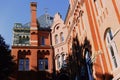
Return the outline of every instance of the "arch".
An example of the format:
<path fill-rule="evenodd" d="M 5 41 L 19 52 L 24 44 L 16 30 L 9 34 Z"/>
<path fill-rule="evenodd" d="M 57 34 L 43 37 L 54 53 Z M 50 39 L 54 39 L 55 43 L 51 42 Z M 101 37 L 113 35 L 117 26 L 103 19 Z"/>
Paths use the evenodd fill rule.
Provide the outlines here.
<path fill-rule="evenodd" d="M 27 54 L 30 55 L 31 53 L 30 49 L 29 51 L 28 49 Z"/>
<path fill-rule="evenodd" d="M 45 50 L 42 50 L 42 53 L 45 53 Z"/>
<path fill-rule="evenodd" d="M 54 25 L 52 31 L 54 34 L 56 27 L 61 23 L 58 23 Z"/>
<path fill-rule="evenodd" d="M 25 36 L 23 34 L 22 38 L 25 39 Z"/>
<path fill-rule="evenodd" d="M 37 52 L 38 55 L 42 53 L 39 49 Z"/>
<path fill-rule="evenodd" d="M 18 54 L 21 54 L 23 52 L 20 50 L 18 50 Z"/>
<path fill-rule="evenodd" d="M 46 50 L 45 54 L 48 55 L 50 54 L 50 51 L 48 50 Z"/>
<path fill-rule="evenodd" d="M 113 39 L 113 35 L 111 29 L 112 28 L 107 28 L 105 32 L 104 40 L 106 48 L 106 50 L 108 54 L 109 60 L 110 58 L 110 62 L 112 65 L 112 69 L 114 69 L 118 67 L 119 65 L 119 59 L 117 58 L 119 58 L 117 54 L 118 54 L 118 52 L 116 44 L 114 40 Z"/>
<path fill-rule="evenodd" d="M 57 57 L 61 55 L 57 54 L 55 57 L 55 59 L 59 58 Z"/>
<path fill-rule="evenodd" d="M 21 51 L 24 53 L 22 54 L 26 54 L 26 50 Z"/>
<path fill-rule="evenodd" d="M 27 39 L 29 39 L 29 36 L 26 36 Z"/>
<path fill-rule="evenodd" d="M 37 53 L 40 53 L 40 50 L 38 50 Z"/>
<path fill-rule="evenodd" d="M 112 29 L 109 27 L 105 30 L 104 35 L 104 41 L 106 37 L 108 31 Z"/>
<path fill-rule="evenodd" d="M 21 50 L 18 50 L 18 55 L 19 55 L 23 52 Z"/>

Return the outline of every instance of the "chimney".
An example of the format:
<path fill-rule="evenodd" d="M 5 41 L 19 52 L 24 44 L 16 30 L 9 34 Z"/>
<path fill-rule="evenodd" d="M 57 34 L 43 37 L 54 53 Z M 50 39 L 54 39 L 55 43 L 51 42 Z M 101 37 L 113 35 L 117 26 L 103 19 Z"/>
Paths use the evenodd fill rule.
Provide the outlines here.
<path fill-rule="evenodd" d="M 31 2 L 31 6 L 30 4 L 31 10 L 31 27 L 35 28 L 33 29 L 37 28 L 37 22 L 36 13 L 37 3 L 35 2 Z"/>
<path fill-rule="evenodd" d="M 37 22 L 36 13 L 37 3 L 35 2 L 31 2 L 30 6 L 31 8 L 31 21 L 30 34 L 30 45 L 33 46 L 38 46 L 38 33 Z"/>

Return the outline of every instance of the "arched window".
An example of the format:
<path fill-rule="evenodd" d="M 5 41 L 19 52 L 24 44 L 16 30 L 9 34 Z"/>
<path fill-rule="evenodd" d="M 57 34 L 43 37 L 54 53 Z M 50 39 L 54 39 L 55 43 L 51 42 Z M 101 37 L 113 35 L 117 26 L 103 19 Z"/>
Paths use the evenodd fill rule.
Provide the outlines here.
<path fill-rule="evenodd" d="M 63 32 L 61 32 L 60 35 L 60 41 L 63 42 L 64 40 Z"/>
<path fill-rule="evenodd" d="M 109 29 L 108 31 L 107 29 L 106 39 L 106 43 L 109 54 L 113 65 L 113 68 L 117 68 L 118 67 L 116 54 L 117 54 L 117 49 L 115 43 L 113 39 L 113 37 L 111 29 Z"/>
<path fill-rule="evenodd" d="M 58 56 L 57 59 L 57 67 L 59 70 L 60 66 L 60 56 Z"/>
<path fill-rule="evenodd" d="M 58 35 L 56 33 L 55 38 L 55 44 L 59 43 L 58 42 Z"/>
<path fill-rule="evenodd" d="M 23 37 L 19 36 L 19 43 L 22 43 L 22 38 Z"/>
<path fill-rule="evenodd" d="M 61 56 L 62 68 L 66 67 L 67 65 L 65 64 L 67 64 L 65 60 L 65 55 L 64 52 Z"/>

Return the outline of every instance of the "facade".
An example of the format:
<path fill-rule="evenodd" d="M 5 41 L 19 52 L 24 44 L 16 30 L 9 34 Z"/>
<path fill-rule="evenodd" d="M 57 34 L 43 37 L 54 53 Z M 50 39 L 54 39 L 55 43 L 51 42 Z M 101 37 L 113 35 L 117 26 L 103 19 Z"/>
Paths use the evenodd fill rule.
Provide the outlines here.
<path fill-rule="evenodd" d="M 53 71 L 53 49 L 51 45 L 51 30 L 50 28 L 53 21 L 53 17 L 46 13 L 38 18 L 36 16 L 37 3 L 35 2 L 31 2 L 30 6 L 31 8 L 31 21 L 24 25 L 23 25 L 20 23 L 15 23 L 13 30 L 13 40 L 12 51 L 12 55 L 13 55 L 17 65 L 16 80 L 42 80 L 50 80 L 52 79 Z"/>
<path fill-rule="evenodd" d="M 56 69 L 56 71 L 59 71 L 62 67 L 63 65 L 64 67 L 64 62 L 67 54 L 68 52 L 67 46 L 68 48 L 66 41 L 67 36 L 68 32 L 67 34 L 67 29 L 64 24 L 64 22 L 61 18 L 61 15 L 58 13 L 56 13 L 54 17 L 54 20 L 51 28 L 52 32 L 51 30 L 52 38 L 52 43 L 54 50 L 55 61 L 56 65 L 55 63 Z"/>
<path fill-rule="evenodd" d="M 55 60 L 56 69 L 60 74 L 62 63 L 64 60 L 66 64 L 67 65 L 65 75 L 69 75 L 70 79 L 75 80 L 102 80 L 119 80 L 120 78 L 120 44 L 119 46 L 120 42 L 119 40 L 120 36 L 120 7 L 120 1 L 118 0 L 109 0 L 111 1 L 103 0 L 69 0 L 70 4 L 68 8 L 68 10 L 65 21 L 63 22 L 58 14 L 55 15 L 54 21 L 51 30 L 52 28 L 52 38 L 55 55 L 54 54 Z M 60 42 L 61 39 L 60 32 L 63 32 L 64 37 L 64 41 Z M 60 56 L 61 56 L 63 51 L 66 55 L 66 56 L 63 61 Z"/>
<path fill-rule="evenodd" d="M 37 4 L 34 2 L 31 3 L 31 22 L 27 23 L 28 24 L 23 25 L 20 23 L 15 23 L 13 31 L 13 39 L 12 54 L 13 56 L 14 54 L 17 65 L 17 80 L 31 80 L 35 79 L 40 80 L 49 80 L 54 78 L 52 76 L 55 68 L 56 72 L 56 80 L 69 80 L 67 79 L 74 80 L 119 80 L 120 78 L 120 45 L 120 35 L 120 1 L 118 0 L 109 0 L 111 1 L 103 0 L 69 0 L 70 3 L 68 9 L 65 20 L 64 22 L 61 18 L 61 17 L 60 13 L 56 13 L 54 17 L 54 18 L 47 14 L 47 13 L 43 15 L 38 18 L 36 18 L 36 12 Z"/>

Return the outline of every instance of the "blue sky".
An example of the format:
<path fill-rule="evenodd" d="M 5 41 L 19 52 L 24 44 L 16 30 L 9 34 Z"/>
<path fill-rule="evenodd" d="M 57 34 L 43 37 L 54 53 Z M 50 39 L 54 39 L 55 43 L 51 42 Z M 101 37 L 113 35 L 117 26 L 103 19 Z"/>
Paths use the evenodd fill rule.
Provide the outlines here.
<path fill-rule="evenodd" d="M 12 30 L 15 22 L 16 23 L 20 23 L 24 24 L 30 21 L 30 15 L 31 17 L 30 10 L 30 2 L 37 2 L 37 15 L 38 17 L 46 12 L 45 11 L 44 9 L 47 8 L 49 9 L 47 10 L 50 15 L 53 16 L 56 14 L 54 13 L 61 12 L 59 13 L 63 16 L 62 17 L 64 21 L 66 15 L 69 3 L 69 0 L 1 0 L 0 5 L 0 33 L 3 37 L 8 45 L 11 45 L 12 43 Z"/>

